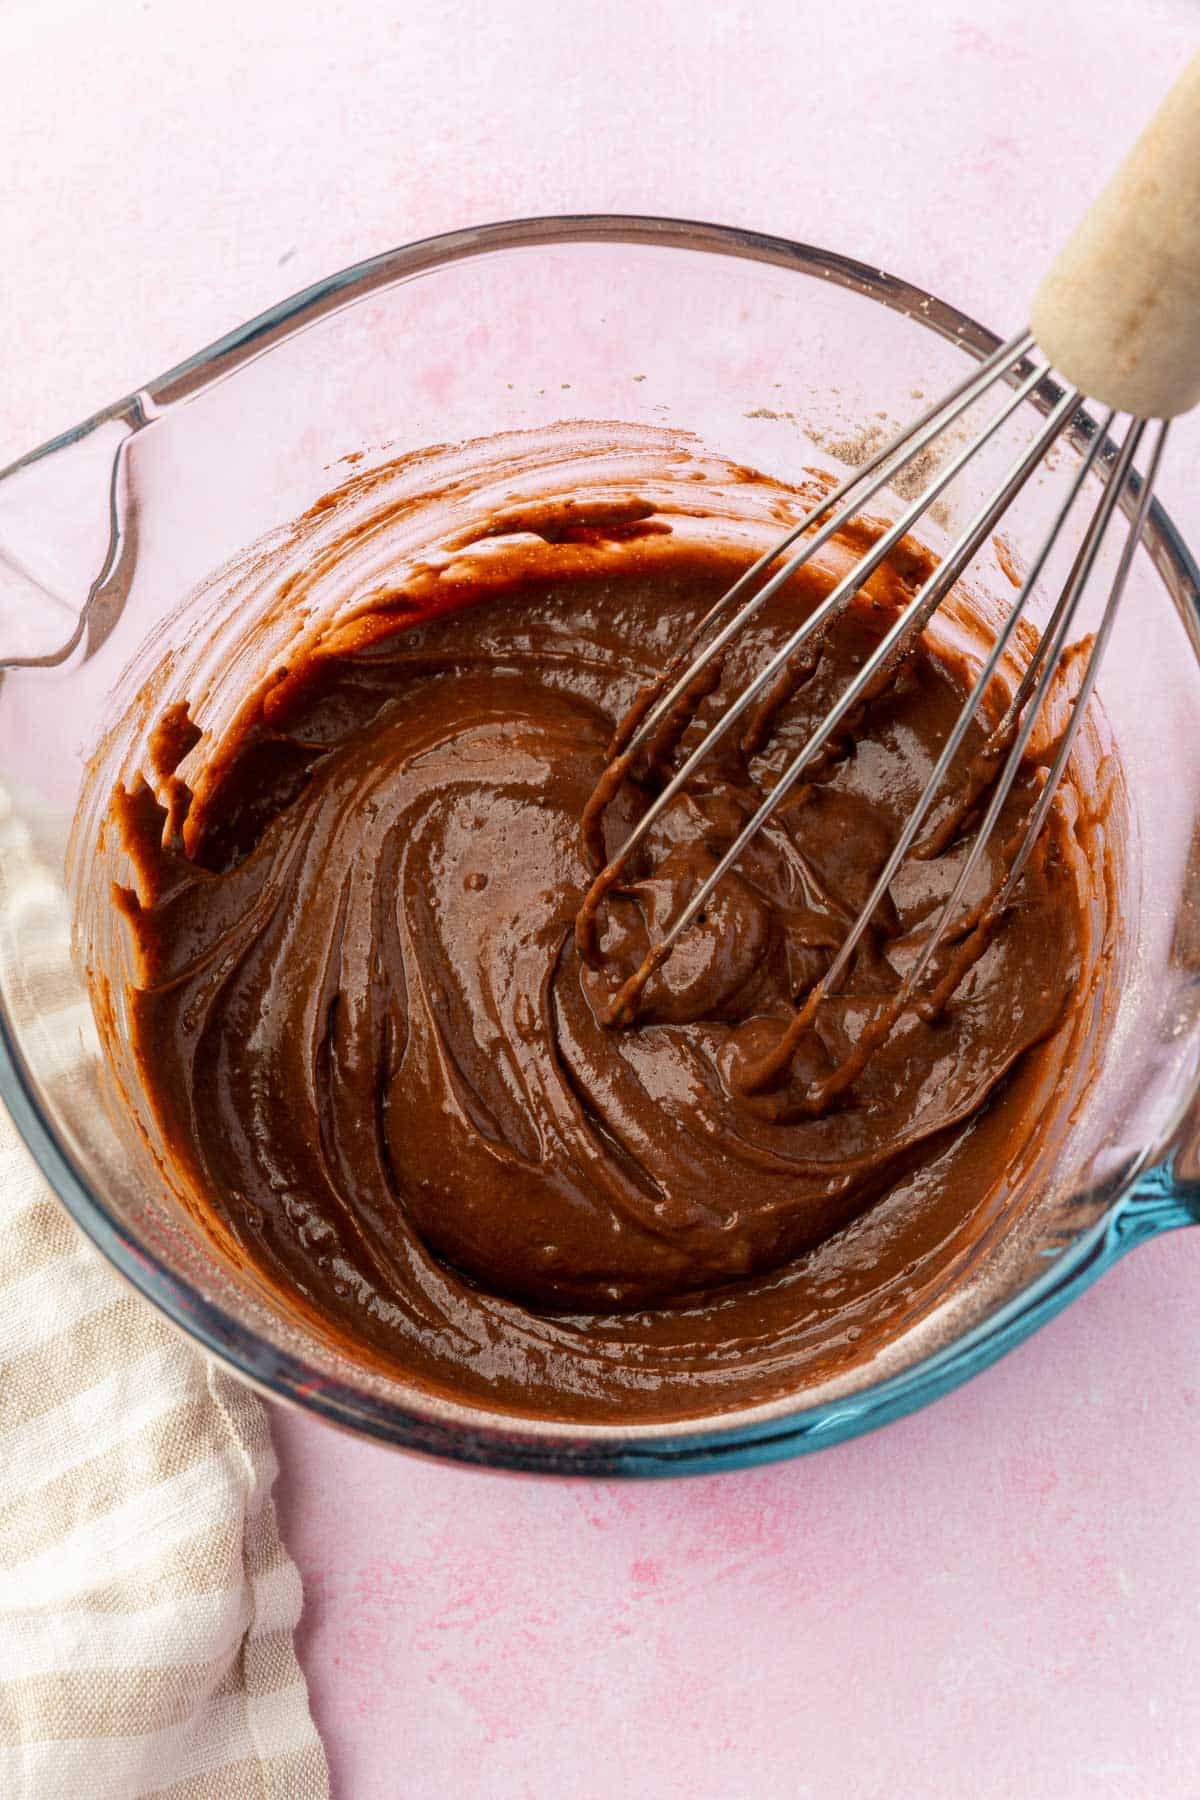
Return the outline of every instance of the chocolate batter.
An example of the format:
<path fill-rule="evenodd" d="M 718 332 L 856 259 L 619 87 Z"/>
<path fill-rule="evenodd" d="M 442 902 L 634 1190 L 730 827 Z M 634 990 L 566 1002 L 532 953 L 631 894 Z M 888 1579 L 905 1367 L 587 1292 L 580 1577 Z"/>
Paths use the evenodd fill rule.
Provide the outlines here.
<path fill-rule="evenodd" d="M 682 532 L 665 506 L 563 500 L 490 521 L 487 572 L 432 573 L 377 591 L 344 626 L 269 671 L 210 756 L 182 701 L 160 713 L 138 781 L 117 787 L 109 817 L 131 872 L 114 889 L 134 950 L 125 974 L 92 971 L 102 987 L 117 982 L 138 1081 L 172 1185 L 219 1243 L 353 1355 L 489 1408 L 588 1421 L 682 1417 L 773 1397 L 834 1358 L 931 1298 L 920 1258 L 964 1228 L 988 1231 L 1047 1139 L 1057 1091 L 1071 1098 L 1094 985 L 1096 902 L 1069 802 L 1058 807 L 1016 897 L 938 1012 L 910 1005 L 845 1091 L 815 1111 L 804 1100 L 845 1059 L 894 994 L 963 855 L 962 833 L 941 831 L 985 738 L 978 727 L 934 817 L 926 856 L 908 860 L 838 993 L 824 1001 L 779 1080 L 748 1082 L 829 963 L 927 776 L 972 676 L 966 641 L 926 639 L 777 816 L 647 988 L 632 1025 L 613 1023 L 613 997 L 933 565 L 907 540 L 804 669 L 757 741 L 731 742 L 702 770 L 601 909 L 592 967 L 579 955 L 575 919 L 596 869 L 580 824 L 604 766 L 615 721 L 753 552 L 705 522 L 699 497 Z M 835 540 L 765 608 L 733 650 L 683 747 L 864 550 L 870 524 Z M 614 851 L 663 776 L 652 760 L 638 765 L 603 817 L 604 846 Z M 1044 741 L 1031 758 L 972 898 L 983 898 L 1003 872 L 1002 852 L 1036 791 Z"/>

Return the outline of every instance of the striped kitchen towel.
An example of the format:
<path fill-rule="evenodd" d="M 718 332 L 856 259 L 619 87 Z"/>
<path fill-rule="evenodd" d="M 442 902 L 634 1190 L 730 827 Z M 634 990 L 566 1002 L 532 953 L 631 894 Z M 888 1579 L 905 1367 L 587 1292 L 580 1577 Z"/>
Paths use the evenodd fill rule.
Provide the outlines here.
<path fill-rule="evenodd" d="M 263 1408 L 257 1398 L 202 1357 L 108 1269 L 53 1200 L 5 1113 L 0 1109 L 0 1795 L 6 1800 L 119 1800 L 154 1794 L 176 1800 L 324 1800 L 328 1774 L 292 1641 L 302 1602 L 298 1572 L 281 1545 L 270 1495 L 276 1467 Z"/>

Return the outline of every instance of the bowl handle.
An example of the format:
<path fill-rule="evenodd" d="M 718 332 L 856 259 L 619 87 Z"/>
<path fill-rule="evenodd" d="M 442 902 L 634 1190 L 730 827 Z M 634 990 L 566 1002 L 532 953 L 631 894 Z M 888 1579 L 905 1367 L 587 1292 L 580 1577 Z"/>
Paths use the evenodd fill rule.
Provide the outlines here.
<path fill-rule="evenodd" d="M 147 421 L 135 396 L 46 444 L 0 472 L 0 668 L 57 666 L 83 642 L 87 656 L 100 646 L 118 620 L 129 587 L 137 520 L 130 489 L 128 447 L 133 434 Z"/>

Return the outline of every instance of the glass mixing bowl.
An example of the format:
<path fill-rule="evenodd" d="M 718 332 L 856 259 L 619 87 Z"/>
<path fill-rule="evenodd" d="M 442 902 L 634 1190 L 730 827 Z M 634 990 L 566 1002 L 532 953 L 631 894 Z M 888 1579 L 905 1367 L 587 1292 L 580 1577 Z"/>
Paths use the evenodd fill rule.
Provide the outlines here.
<path fill-rule="evenodd" d="M 1200 807 L 1200 574 L 1172 522 L 1155 506 L 1110 649 L 1101 691 L 1128 783 L 1132 813 L 1122 922 L 1124 984 L 1100 1075 L 1039 1191 L 949 1261 L 938 1300 L 824 1384 L 752 1409 L 673 1425 L 565 1427 L 486 1413 L 347 1363 L 216 1258 L 166 1198 L 103 1098 L 102 1068 L 85 987 L 71 960 L 65 850 L 86 766 L 110 717 L 113 689 L 150 633 L 168 654 L 190 593 L 264 533 L 285 524 L 349 474 L 416 448 L 573 419 L 688 428 L 713 449 L 784 479 L 859 453 L 884 421 L 908 418 L 998 340 L 934 297 L 834 253 L 741 231 L 667 220 L 581 217 L 516 222 L 449 234 L 373 259 L 306 290 L 13 465 L 0 481 L 0 1089 L 33 1155 L 75 1221 L 137 1290 L 207 1350 L 257 1386 L 354 1430 L 409 1449 L 500 1467 L 589 1475 L 684 1473 L 756 1463 L 833 1443 L 911 1410 L 980 1370 L 1064 1305 L 1132 1243 L 1200 1218 L 1200 1172 L 1194 1151 L 1200 1044 L 1200 928 L 1194 915 Z M 1058 391 L 1049 379 L 951 491 L 938 523 L 949 530 L 972 512 Z M 1002 560 L 1026 562 L 1087 433 L 1086 423 L 1024 494 L 1003 527 Z"/>

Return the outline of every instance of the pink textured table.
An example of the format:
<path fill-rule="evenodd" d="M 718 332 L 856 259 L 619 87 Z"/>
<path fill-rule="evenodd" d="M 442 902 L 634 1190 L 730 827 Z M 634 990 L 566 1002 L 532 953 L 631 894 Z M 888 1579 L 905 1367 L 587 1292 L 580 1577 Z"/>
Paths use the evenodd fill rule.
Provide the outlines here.
<path fill-rule="evenodd" d="M 338 1436 L 308 1418 L 276 1415 L 282 1521 L 308 1587 L 301 1648 L 340 1798 L 683 1796 L 690 1800 L 1093 1799 L 1200 1795 L 1200 1233 L 1142 1250 L 1039 1337 L 963 1391 L 879 1436 L 763 1473 L 650 1486 L 553 1485 L 420 1464 Z M 1033 273 L 1200 33 L 1197 1 L 884 0 L 824 6 L 684 0 L 356 2 L 323 10 L 286 4 L 9 0 L 0 15 L 3 144 L 0 463 L 317 275 L 401 241 L 464 223 L 533 211 L 633 209 L 717 218 L 829 244 L 909 276 L 1003 329 L 1021 322 Z M 1200 432 L 1179 432 L 1165 495 L 1193 534 L 1200 532 Z"/>

